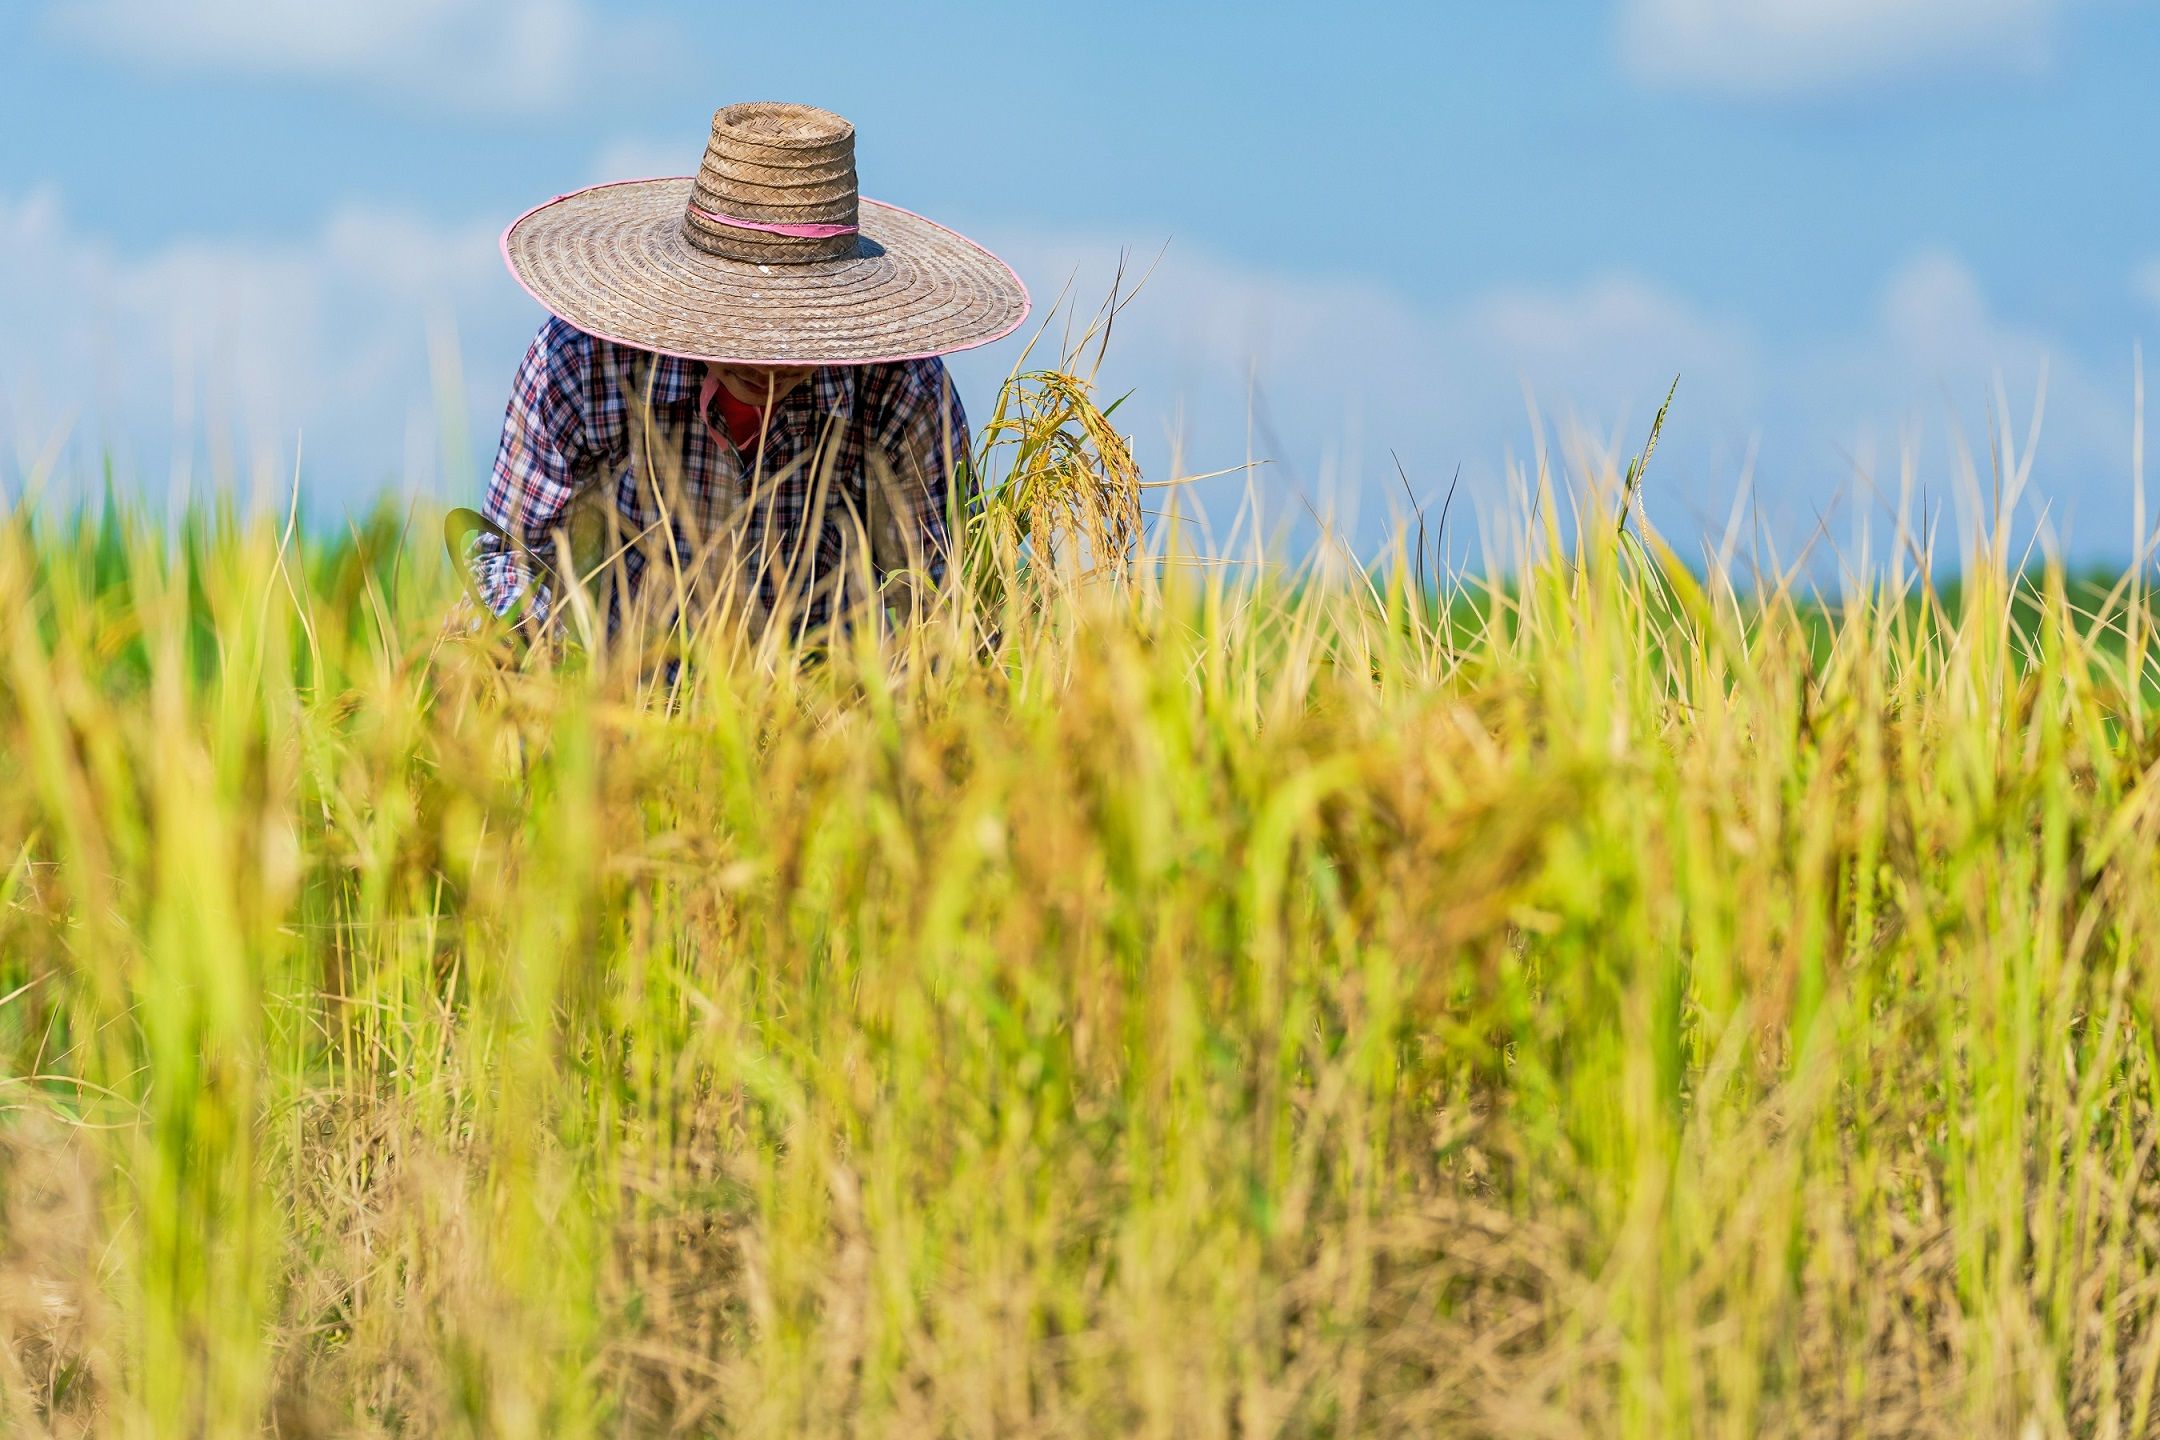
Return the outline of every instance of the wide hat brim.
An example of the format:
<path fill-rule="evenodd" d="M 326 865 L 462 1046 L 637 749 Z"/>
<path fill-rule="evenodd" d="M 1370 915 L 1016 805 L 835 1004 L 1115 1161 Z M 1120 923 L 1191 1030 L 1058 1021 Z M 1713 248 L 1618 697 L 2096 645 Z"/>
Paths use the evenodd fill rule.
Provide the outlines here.
<path fill-rule="evenodd" d="M 913 213 L 866 198 L 859 201 L 860 246 L 853 257 L 785 264 L 763 264 L 714 256 L 688 243 L 681 230 L 693 180 L 687 177 L 606 183 L 558 197 L 518 217 L 503 233 L 501 249 L 513 276 L 547 311 L 599 338 L 682 358 L 742 364 L 823 365 L 882 363 L 946 354 L 995 341 L 1017 329 L 1029 311 L 1028 292 L 1013 270 L 984 247 Z"/>

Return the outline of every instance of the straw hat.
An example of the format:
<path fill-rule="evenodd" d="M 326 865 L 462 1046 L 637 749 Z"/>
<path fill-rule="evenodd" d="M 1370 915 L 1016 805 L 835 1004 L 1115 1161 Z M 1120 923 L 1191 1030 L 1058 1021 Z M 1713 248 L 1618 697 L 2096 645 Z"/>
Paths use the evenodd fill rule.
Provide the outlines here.
<path fill-rule="evenodd" d="M 642 349 L 688 358 L 749 364 L 854 364 L 921 358 L 982 345 L 1014 331 L 1029 310 L 1027 292 L 1015 273 L 988 250 L 918 215 L 858 196 L 852 124 L 832 113 L 804 105 L 754 101 L 718 110 L 697 176 L 603 184 L 558 197 L 518 217 L 501 237 L 504 256 L 518 282 L 549 311 L 590 334 Z"/>

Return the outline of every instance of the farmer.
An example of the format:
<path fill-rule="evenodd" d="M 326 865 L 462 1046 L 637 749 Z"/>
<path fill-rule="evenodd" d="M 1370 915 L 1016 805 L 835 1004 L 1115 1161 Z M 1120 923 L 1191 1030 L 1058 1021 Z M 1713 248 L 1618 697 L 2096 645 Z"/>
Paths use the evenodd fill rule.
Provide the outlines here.
<path fill-rule="evenodd" d="M 472 554 L 479 597 L 495 613 L 539 624 L 568 597 L 572 573 L 609 628 L 726 618 L 804 632 L 845 617 L 874 592 L 882 603 L 906 605 L 914 579 L 941 580 L 955 516 L 972 497 L 966 416 L 938 356 L 995 340 L 1017 328 L 1029 305 L 1019 278 L 990 252 L 918 215 L 858 196 L 851 124 L 812 106 L 758 102 L 718 110 L 697 176 L 604 184 L 560 196 L 508 226 L 501 247 L 515 279 L 551 313 L 518 370 L 487 492 Z"/>

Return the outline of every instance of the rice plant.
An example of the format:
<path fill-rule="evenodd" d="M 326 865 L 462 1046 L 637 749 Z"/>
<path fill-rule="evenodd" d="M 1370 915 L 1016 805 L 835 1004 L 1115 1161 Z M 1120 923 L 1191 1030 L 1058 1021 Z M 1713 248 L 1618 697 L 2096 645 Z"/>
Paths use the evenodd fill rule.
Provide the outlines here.
<path fill-rule="evenodd" d="M 697 630 L 668 684 L 595 648 L 532 646 L 454 622 L 458 579 L 392 518 L 331 541 L 261 514 L 7 516 L 0 557 L 0 1430 L 32 1435 L 1432 1436 L 2150 1435 L 2160 1339 L 2155 941 L 2160 941 L 2160 748 L 2142 579 L 2096 589 L 2020 565 L 2000 529 L 1973 536 L 1952 590 L 1921 548 L 1831 602 L 1679 561 L 1624 505 L 1640 473 L 1548 477 L 1486 579 L 1435 580 L 1407 541 L 1388 565 L 1194 566 L 1139 540 L 1131 456 L 1076 365 L 1014 383 L 985 431 L 983 541 L 923 615 L 811 649 L 719 623 Z"/>

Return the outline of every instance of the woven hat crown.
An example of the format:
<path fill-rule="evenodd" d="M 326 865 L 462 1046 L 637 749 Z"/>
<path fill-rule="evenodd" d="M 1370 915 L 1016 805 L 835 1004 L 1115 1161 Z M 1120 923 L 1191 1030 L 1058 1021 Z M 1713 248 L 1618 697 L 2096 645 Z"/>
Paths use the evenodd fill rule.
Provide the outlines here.
<path fill-rule="evenodd" d="M 696 249 L 724 258 L 770 264 L 790 264 L 852 256 L 858 252 L 858 191 L 854 157 L 854 128 L 845 118 L 812 106 L 779 102 L 746 102 L 718 109 L 683 221 L 683 237 Z"/>

